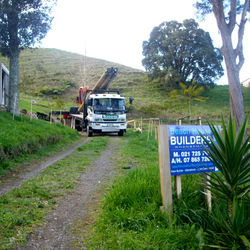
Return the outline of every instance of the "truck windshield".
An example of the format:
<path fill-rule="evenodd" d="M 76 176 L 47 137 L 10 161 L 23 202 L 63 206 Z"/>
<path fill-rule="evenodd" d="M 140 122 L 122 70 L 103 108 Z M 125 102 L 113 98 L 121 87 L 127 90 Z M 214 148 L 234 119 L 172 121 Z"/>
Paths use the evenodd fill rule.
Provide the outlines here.
<path fill-rule="evenodd" d="M 112 98 L 101 98 L 97 99 L 98 98 L 94 99 L 94 110 L 97 111 L 125 111 L 125 103 L 124 99 Z"/>

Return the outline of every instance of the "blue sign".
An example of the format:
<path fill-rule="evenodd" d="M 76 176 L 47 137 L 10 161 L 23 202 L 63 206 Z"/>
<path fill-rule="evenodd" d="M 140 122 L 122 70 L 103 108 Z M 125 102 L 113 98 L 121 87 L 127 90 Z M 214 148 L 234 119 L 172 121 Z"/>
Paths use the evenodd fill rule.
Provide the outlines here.
<path fill-rule="evenodd" d="M 202 145 L 205 143 L 199 132 L 210 141 L 211 136 L 214 139 L 213 135 L 208 125 L 198 126 L 200 125 L 168 125 L 169 150 L 170 158 L 171 175 L 176 175 L 195 174 L 204 172 L 219 171 L 213 164 L 207 156 L 204 150 Z"/>

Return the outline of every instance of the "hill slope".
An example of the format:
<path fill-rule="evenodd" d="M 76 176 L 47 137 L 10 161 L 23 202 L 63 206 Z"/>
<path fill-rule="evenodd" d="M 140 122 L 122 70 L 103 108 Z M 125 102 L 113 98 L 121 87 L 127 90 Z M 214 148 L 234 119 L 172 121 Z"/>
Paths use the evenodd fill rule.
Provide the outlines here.
<path fill-rule="evenodd" d="M 79 138 L 79 134 L 75 131 L 66 126 L 62 126 L 61 124 L 51 124 L 47 122 L 39 120 L 33 119 L 31 120 L 25 116 L 21 117 L 17 117 L 17 115 L 13 121 L 13 117 L 10 113 L 4 112 L 0 112 L 0 175 L 9 169 L 17 164 L 20 159 L 17 157 L 24 156 L 37 152 L 40 153 L 43 149 L 47 148 L 51 145 L 54 145 L 59 143 L 67 145 L 68 144 Z M 14 161 L 11 163 L 10 161 Z"/>
<path fill-rule="evenodd" d="M 144 72 L 121 65 L 103 60 L 87 57 L 81 55 L 54 49 L 25 49 L 20 54 L 20 91 L 33 96 L 62 96 L 68 100 L 69 100 L 76 96 L 78 91 L 79 86 L 87 86 L 92 87 L 97 81 L 108 67 L 118 67 L 119 71 L 118 77 L 114 81 L 114 85 L 121 85 L 125 82 L 129 81 L 134 81 L 144 75 Z M 0 57 L 0 59 L 7 67 L 9 64 L 7 58 Z"/>
<path fill-rule="evenodd" d="M 177 103 L 177 101 L 169 98 L 166 86 L 156 82 L 152 83 L 148 81 L 147 76 L 145 72 L 118 64 L 99 59 L 92 58 L 73 53 L 63 51 L 56 49 L 24 49 L 20 55 L 20 83 L 21 99 L 20 108 L 30 109 L 30 96 L 38 100 L 40 104 L 46 105 L 54 99 L 59 97 L 66 102 L 66 107 L 74 106 L 79 87 L 84 85 L 92 87 L 108 67 L 118 67 L 118 75 L 111 84 L 110 88 L 119 90 L 124 96 L 134 96 L 134 105 L 132 111 L 127 115 L 135 117 L 147 116 L 150 117 L 162 117 L 169 120 L 175 121 L 176 119 L 187 115 L 187 108 L 185 103 Z M 194 102 L 192 106 L 192 118 L 196 118 L 201 115 L 205 120 L 210 119 L 218 119 L 222 113 L 229 114 L 229 93 L 228 86 L 217 86 L 204 94 L 209 98 L 205 103 L 200 103 Z M 246 110 L 250 110 L 250 89 L 243 88 L 244 101 Z M 8 60 L 0 56 L 0 60 L 8 67 Z M 40 108 L 33 107 L 35 111 Z"/>

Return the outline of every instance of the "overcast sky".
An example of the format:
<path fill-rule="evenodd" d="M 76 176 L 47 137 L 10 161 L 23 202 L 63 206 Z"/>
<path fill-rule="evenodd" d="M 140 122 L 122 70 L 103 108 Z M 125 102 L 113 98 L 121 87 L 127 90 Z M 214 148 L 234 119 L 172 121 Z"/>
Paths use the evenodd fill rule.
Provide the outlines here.
<path fill-rule="evenodd" d="M 52 28 L 42 42 L 41 47 L 50 48 L 56 48 L 89 56 L 106 60 L 139 69 L 144 69 L 141 63 L 142 57 L 142 42 L 149 39 L 150 33 L 154 27 L 165 21 L 177 20 L 181 23 L 184 19 L 195 18 L 195 9 L 193 6 L 195 0 L 58 0 L 58 3 L 54 10 L 54 19 Z M 245 64 L 241 71 L 241 81 L 250 77 L 250 46 L 248 41 L 250 40 L 250 24 L 248 21 L 244 41 Z M 210 16 L 205 22 L 200 22 L 200 27 L 209 32 L 214 42 L 214 46 L 221 47 L 221 40 L 214 17 Z M 218 83 L 227 83 L 226 77 L 223 77 Z"/>

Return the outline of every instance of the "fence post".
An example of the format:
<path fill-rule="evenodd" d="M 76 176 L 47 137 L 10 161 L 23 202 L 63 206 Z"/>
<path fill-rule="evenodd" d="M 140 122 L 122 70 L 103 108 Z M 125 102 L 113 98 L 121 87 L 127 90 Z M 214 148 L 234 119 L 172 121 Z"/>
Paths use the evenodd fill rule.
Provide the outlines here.
<path fill-rule="evenodd" d="M 150 134 L 152 137 L 152 130 L 153 124 L 151 118 L 150 119 Z"/>
<path fill-rule="evenodd" d="M 149 140 L 150 128 L 150 121 L 149 119 L 148 128 L 148 136 L 147 140 Z"/>
<path fill-rule="evenodd" d="M 157 142 L 157 124 L 155 127 L 155 139 Z"/>
<path fill-rule="evenodd" d="M 142 116 L 141 119 L 141 134 L 142 132 L 142 128 L 143 130 L 142 123 Z"/>
<path fill-rule="evenodd" d="M 182 190 L 181 180 L 181 176 L 180 175 L 176 175 L 175 178 L 175 188 L 177 193 L 177 197 L 180 198 Z M 181 119 L 178 120 L 178 125 L 181 125 Z"/>
<path fill-rule="evenodd" d="M 205 187 L 204 191 L 206 198 L 207 205 L 208 207 L 208 211 L 211 212 L 212 210 L 212 204 L 211 199 L 212 201 L 211 191 L 206 188 Z M 211 178 L 209 173 L 205 174 L 204 172 L 203 177 L 205 185 L 206 187 L 209 182 L 210 178 Z M 199 125 L 202 125 L 201 117 L 199 117 Z"/>
<path fill-rule="evenodd" d="M 160 125 L 158 129 L 158 136 L 159 156 L 160 180 L 161 180 L 161 190 L 163 206 L 161 208 L 162 211 L 166 213 L 169 217 L 171 219 L 173 214 L 172 201 L 172 187 L 171 183 L 170 162 L 169 150 L 168 133 L 168 129 L 167 125 Z"/>
<path fill-rule="evenodd" d="M 52 107 L 51 109 L 50 122 L 51 124 L 52 122 Z"/>
<path fill-rule="evenodd" d="M 31 99 L 31 104 L 30 109 L 31 107 L 30 116 L 30 120 L 32 120 L 32 97 Z"/>

